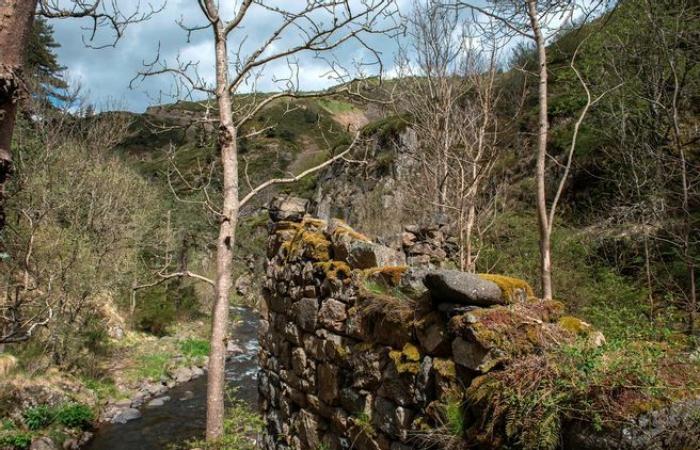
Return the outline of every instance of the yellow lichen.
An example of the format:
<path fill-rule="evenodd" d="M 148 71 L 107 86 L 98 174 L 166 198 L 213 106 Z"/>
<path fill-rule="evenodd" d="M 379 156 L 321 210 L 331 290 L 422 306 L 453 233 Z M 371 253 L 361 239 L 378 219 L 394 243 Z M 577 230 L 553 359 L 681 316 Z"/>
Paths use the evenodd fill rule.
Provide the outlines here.
<path fill-rule="evenodd" d="M 350 278 L 352 274 L 352 270 L 348 264 L 344 262 L 340 261 L 326 261 L 322 262 L 314 263 L 314 266 L 320 268 L 325 274 L 327 278 L 332 279 L 338 279 L 342 280 Z"/>
<path fill-rule="evenodd" d="M 568 331 L 574 334 L 586 334 L 592 329 L 591 325 L 575 317 L 571 316 L 564 316 L 558 321 L 558 325 Z"/>
<path fill-rule="evenodd" d="M 372 242 L 369 238 L 363 234 L 356 231 L 339 219 L 335 219 L 336 225 L 333 230 L 332 234 L 334 238 L 338 238 L 341 236 L 347 236 L 354 240 L 357 240 L 367 242 Z"/>
<path fill-rule="evenodd" d="M 389 352 L 389 357 L 391 358 L 398 373 L 406 373 L 417 374 L 420 369 L 420 353 L 417 347 L 410 343 L 406 343 L 401 351 L 397 350 L 393 350 Z"/>
<path fill-rule="evenodd" d="M 442 377 L 446 379 L 452 380 L 456 378 L 456 367 L 453 361 L 448 359 L 434 358 L 433 363 L 433 367 L 438 374 Z"/>
<path fill-rule="evenodd" d="M 523 291 L 527 298 L 534 297 L 534 292 L 531 286 L 526 281 L 516 278 L 502 275 L 490 274 L 479 274 L 479 277 L 485 280 L 490 281 L 499 286 L 506 300 L 510 303 L 517 301 L 516 291 Z"/>
<path fill-rule="evenodd" d="M 321 261 L 327 261 L 330 257 L 330 243 L 322 233 L 300 229 L 290 241 L 283 243 L 283 247 L 287 252 L 287 257 L 292 258 L 305 257 Z"/>
<path fill-rule="evenodd" d="M 363 276 L 365 279 L 378 278 L 388 283 L 392 286 L 398 286 L 402 277 L 409 267 L 405 266 L 386 266 L 384 267 L 380 267 L 370 268 L 363 271 Z"/>

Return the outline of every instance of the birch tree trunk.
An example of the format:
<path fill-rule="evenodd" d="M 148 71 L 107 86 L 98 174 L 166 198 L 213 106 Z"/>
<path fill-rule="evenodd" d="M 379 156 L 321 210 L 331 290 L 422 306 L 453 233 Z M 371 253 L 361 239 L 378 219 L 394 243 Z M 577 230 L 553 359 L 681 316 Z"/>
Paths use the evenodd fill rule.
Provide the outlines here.
<path fill-rule="evenodd" d="M 5 225 L 5 185 L 10 175 L 12 168 L 12 160 L 11 145 L 19 97 L 21 96 L 22 76 L 25 54 L 36 7 L 36 0 L 0 0 L 0 165 L 0 234 L 3 230 Z M 0 254 L 2 250 L 2 241 L 0 241 Z"/>
<path fill-rule="evenodd" d="M 548 90 L 546 45 L 539 20 L 537 8 L 537 0 L 527 0 L 528 15 L 535 40 L 537 50 L 539 69 L 538 97 L 539 103 L 539 115 L 536 170 L 537 192 L 537 209 L 540 239 L 540 261 L 541 265 L 540 272 L 542 295 L 542 299 L 552 299 L 553 294 L 551 269 L 551 228 L 549 223 L 545 184 L 548 129 Z"/>
<path fill-rule="evenodd" d="M 239 206 L 237 147 L 237 130 L 233 121 L 231 95 L 228 88 L 228 62 L 226 33 L 221 22 L 217 21 L 214 28 L 216 64 L 216 95 L 220 118 L 219 141 L 223 171 L 223 203 L 219 234 L 217 242 L 215 293 L 215 303 L 213 308 L 211 346 L 208 371 L 207 420 L 206 436 L 208 440 L 216 440 L 223 435 L 225 375 L 225 357 L 228 322 L 229 295 L 232 284 L 232 260 Z"/>

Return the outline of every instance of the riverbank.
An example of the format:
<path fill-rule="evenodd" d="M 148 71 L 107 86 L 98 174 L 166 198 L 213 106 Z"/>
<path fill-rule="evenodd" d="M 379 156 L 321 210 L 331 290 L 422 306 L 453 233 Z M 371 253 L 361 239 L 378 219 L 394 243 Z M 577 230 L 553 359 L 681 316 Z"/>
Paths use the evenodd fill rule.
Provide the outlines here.
<path fill-rule="evenodd" d="M 43 450 L 80 448 L 92 439 L 95 427 L 101 423 L 123 423 L 141 416 L 140 408 L 148 406 L 152 408 L 164 404 L 169 390 L 204 375 L 208 359 L 209 346 L 206 336 L 209 326 L 203 320 L 181 323 L 173 327 L 168 336 L 158 337 L 139 332 L 122 330 L 109 339 L 104 354 L 92 357 L 88 363 L 92 366 L 93 377 L 76 376 L 77 370 L 59 369 L 41 361 L 32 361 L 29 355 L 18 355 L 16 363 L 4 373 L 0 382 L 0 449 L 22 449 Z"/>

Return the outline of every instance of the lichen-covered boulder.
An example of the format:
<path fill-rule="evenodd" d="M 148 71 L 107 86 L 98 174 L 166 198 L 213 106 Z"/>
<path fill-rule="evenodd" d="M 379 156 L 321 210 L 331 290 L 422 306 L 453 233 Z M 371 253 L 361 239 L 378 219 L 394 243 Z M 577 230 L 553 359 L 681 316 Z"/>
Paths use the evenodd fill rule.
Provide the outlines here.
<path fill-rule="evenodd" d="M 501 288 L 495 283 L 484 279 L 476 275 L 456 270 L 445 269 L 429 270 L 424 277 L 424 284 L 428 289 L 432 298 L 436 301 L 482 306 L 502 305 L 507 303 L 506 299 L 503 295 Z"/>

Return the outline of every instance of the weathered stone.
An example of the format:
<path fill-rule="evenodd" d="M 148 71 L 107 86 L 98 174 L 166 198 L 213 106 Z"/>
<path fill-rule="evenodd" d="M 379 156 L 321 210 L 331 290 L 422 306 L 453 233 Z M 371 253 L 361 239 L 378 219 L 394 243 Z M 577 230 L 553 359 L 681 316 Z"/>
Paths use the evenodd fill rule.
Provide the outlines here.
<path fill-rule="evenodd" d="M 154 399 L 150 401 L 147 405 L 149 407 L 156 407 L 163 406 L 166 402 L 170 400 L 170 396 L 163 396 Z"/>
<path fill-rule="evenodd" d="M 416 335 L 422 347 L 427 353 L 435 355 L 446 355 L 449 351 L 449 341 L 447 335 L 447 327 L 445 322 L 441 315 L 437 312 L 433 312 L 419 320 L 416 324 Z"/>
<path fill-rule="evenodd" d="M 343 260 L 349 264 L 352 268 L 365 269 L 375 267 L 406 265 L 406 260 L 404 254 L 385 246 L 376 243 L 354 240 L 349 241 L 344 241 L 345 249 L 341 252 L 347 254 L 347 257 Z"/>
<path fill-rule="evenodd" d="M 339 394 L 339 368 L 333 365 L 325 363 L 317 365 L 317 382 L 319 394 L 319 398 L 327 404 L 334 404 L 337 402 Z"/>
<path fill-rule="evenodd" d="M 408 434 L 408 428 L 413 418 L 414 414 L 411 410 L 394 404 L 394 403 L 382 397 L 376 397 L 374 407 L 375 413 L 372 422 L 375 427 L 391 436 L 396 437 L 403 440 L 407 438 Z"/>
<path fill-rule="evenodd" d="M 505 304 L 506 302 L 498 285 L 492 282 L 482 279 L 476 275 L 455 270 L 440 269 L 430 271 L 425 275 L 424 282 L 430 293 L 434 301 L 458 303 L 481 306 L 487 306 Z"/>
<path fill-rule="evenodd" d="M 306 354 L 303 348 L 298 347 L 292 350 L 292 367 L 295 374 L 299 376 L 302 376 L 305 370 L 307 361 Z"/>
<path fill-rule="evenodd" d="M 344 323 L 347 318 L 346 304 L 333 299 L 328 299 L 323 301 L 320 309 L 318 315 L 319 322 L 324 326 L 330 330 L 338 332 L 342 332 L 344 329 Z"/>
<path fill-rule="evenodd" d="M 453 358 L 456 363 L 475 371 L 486 372 L 490 370 L 498 361 L 490 357 L 490 353 L 479 344 L 458 337 L 453 340 L 452 345 Z"/>
<path fill-rule="evenodd" d="M 297 324 L 300 328 L 306 331 L 314 331 L 316 327 L 318 310 L 318 300 L 314 298 L 304 298 L 293 304 L 291 310 Z"/>
<path fill-rule="evenodd" d="M 371 394 L 367 392 L 350 388 L 345 388 L 340 391 L 340 403 L 342 407 L 352 415 L 356 416 L 361 415 L 371 419 L 372 413 L 372 408 L 373 398 Z"/>
<path fill-rule="evenodd" d="M 32 440 L 29 450 L 57 450 L 56 444 L 48 437 L 39 437 Z"/>
<path fill-rule="evenodd" d="M 352 349 L 350 356 L 350 365 L 352 369 L 352 373 L 353 381 L 352 386 L 358 388 L 362 388 L 371 390 L 377 387 L 381 379 L 380 357 L 378 353 L 371 348 L 367 348 L 366 344 L 359 344 Z"/>
<path fill-rule="evenodd" d="M 283 329 L 283 334 L 286 339 L 291 343 L 295 345 L 301 345 L 301 334 L 298 326 L 291 322 L 286 322 Z"/>
<path fill-rule="evenodd" d="M 138 419 L 142 417 L 141 413 L 138 409 L 130 408 L 126 408 L 120 412 L 112 419 L 112 423 L 122 424 L 132 420 Z"/>
<path fill-rule="evenodd" d="M 271 200 L 269 207 L 269 212 L 270 218 L 274 221 L 301 221 L 307 211 L 310 201 L 299 197 L 291 196 L 281 196 Z"/>
<path fill-rule="evenodd" d="M 320 441 L 318 432 L 319 424 L 318 418 L 305 410 L 301 410 L 299 414 L 299 437 L 309 449 L 316 449 L 320 447 Z"/>

